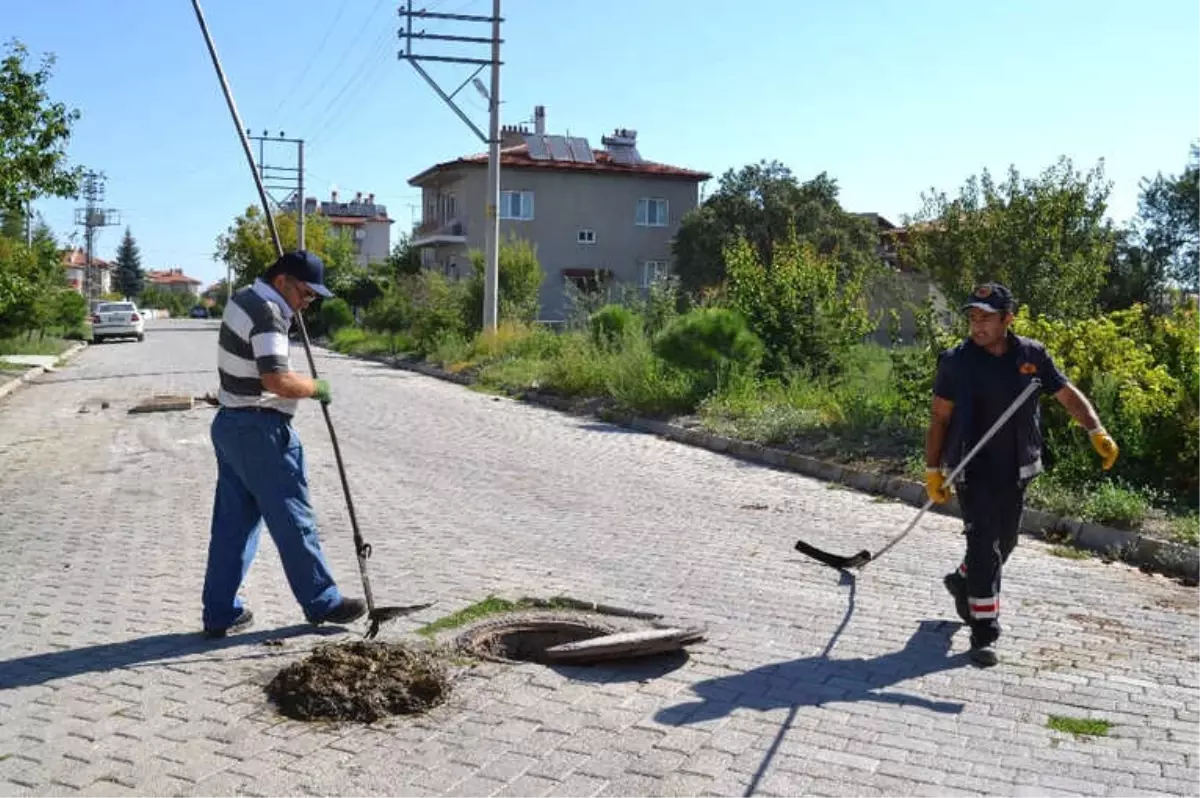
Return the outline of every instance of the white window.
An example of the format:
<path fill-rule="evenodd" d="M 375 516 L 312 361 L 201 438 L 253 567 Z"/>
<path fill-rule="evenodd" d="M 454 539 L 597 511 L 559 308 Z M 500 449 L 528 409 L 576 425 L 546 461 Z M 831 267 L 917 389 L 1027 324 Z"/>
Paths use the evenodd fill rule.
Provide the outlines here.
<path fill-rule="evenodd" d="M 532 220 L 534 216 L 534 196 L 532 191 L 501 191 L 499 215 L 501 219 L 522 220 Z"/>
<path fill-rule="evenodd" d="M 669 265 L 668 261 L 648 260 L 643 262 L 641 273 L 641 287 L 647 288 L 657 282 L 666 279 L 669 275 Z"/>
<path fill-rule="evenodd" d="M 578 233 L 577 240 L 579 244 L 595 245 L 596 240 L 595 234 L 594 230 L 586 229 L 581 229 Z"/>
<path fill-rule="evenodd" d="M 660 227 L 668 225 L 668 203 L 666 199 L 644 198 L 638 200 L 637 204 L 635 221 L 638 226 Z"/>

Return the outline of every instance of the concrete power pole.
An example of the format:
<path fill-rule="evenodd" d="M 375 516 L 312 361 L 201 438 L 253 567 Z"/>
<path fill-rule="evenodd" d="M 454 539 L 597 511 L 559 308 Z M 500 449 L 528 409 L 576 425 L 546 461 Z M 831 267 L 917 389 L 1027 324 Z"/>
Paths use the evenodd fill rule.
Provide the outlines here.
<path fill-rule="evenodd" d="M 408 62 L 488 148 L 488 185 L 485 211 L 486 227 L 483 327 L 485 331 L 494 330 L 497 324 L 498 304 L 500 163 L 500 45 L 500 27 L 503 20 L 500 15 L 500 0 L 493 0 L 491 16 L 440 13 L 413 9 L 412 0 L 406 0 L 406 7 L 399 10 L 399 14 L 406 22 L 399 35 L 405 40 L 405 49 L 397 55 Z M 454 97 L 485 68 L 491 67 L 490 91 L 486 93 L 489 106 L 489 131 L 486 136 L 454 101 Z M 492 48 L 488 59 L 438 55 L 414 54 L 412 48 L 414 39 L 429 42 L 450 42 L 475 45 L 487 44 Z M 477 37 L 426 33 L 423 29 L 413 32 L 413 19 L 477 23 L 491 23 L 490 37 Z M 474 65 L 477 69 L 452 92 L 447 93 L 421 65 L 422 61 Z M 476 80 L 476 86 L 482 91 L 481 85 Z"/>
<path fill-rule="evenodd" d="M 119 213 L 112 209 L 100 208 L 97 204 L 103 201 L 105 189 L 103 173 L 88 171 L 85 175 L 81 192 L 87 204 L 84 208 L 77 208 L 75 216 L 76 225 L 84 226 L 85 235 L 84 295 L 90 300 L 97 300 L 101 293 L 99 276 L 94 264 L 96 228 L 120 224 Z"/>

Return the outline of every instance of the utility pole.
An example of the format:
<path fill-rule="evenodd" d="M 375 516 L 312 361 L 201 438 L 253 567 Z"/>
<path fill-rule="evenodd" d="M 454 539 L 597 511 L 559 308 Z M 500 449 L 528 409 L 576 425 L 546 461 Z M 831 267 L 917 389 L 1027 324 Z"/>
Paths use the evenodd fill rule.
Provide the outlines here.
<path fill-rule="evenodd" d="M 256 165 L 261 179 L 269 195 L 272 190 L 293 192 L 291 196 L 295 203 L 298 216 L 297 239 L 297 249 L 304 249 L 306 240 L 305 235 L 304 159 L 304 139 L 286 138 L 284 132 L 273 138 L 264 130 L 262 136 L 254 136 L 247 130 L 248 139 L 259 142 L 259 157 Z M 266 163 L 266 151 L 264 146 L 268 143 L 284 143 L 296 145 L 296 167 L 273 166 Z M 286 209 L 289 202 L 286 198 L 282 203 L 271 195 L 277 206 Z"/>
<path fill-rule="evenodd" d="M 406 7 L 399 9 L 399 16 L 405 21 L 398 34 L 405 42 L 404 50 L 397 55 L 408 62 L 488 148 L 488 185 L 485 212 L 485 265 L 483 327 L 485 331 L 495 330 L 498 314 L 499 206 L 500 190 L 500 124 L 499 120 L 500 98 L 500 24 L 500 0 L 493 0 L 491 16 L 440 13 L 413 9 L 412 0 L 406 0 Z M 454 98 L 472 80 L 482 93 L 482 84 L 475 80 L 484 67 L 491 67 L 490 91 L 486 93 L 489 107 L 489 128 L 487 136 L 455 103 Z M 457 44 L 490 45 L 490 55 L 488 59 L 413 53 L 413 39 L 426 42 L 452 42 Z M 421 65 L 421 61 L 473 65 L 477 68 L 452 92 L 446 93 Z M 490 37 L 481 37 L 427 33 L 424 29 L 413 31 L 414 19 L 420 22 L 431 20 L 472 23 L 491 23 Z"/>
<path fill-rule="evenodd" d="M 94 263 L 96 228 L 120 224 L 119 214 L 116 210 L 97 207 L 103 201 L 105 189 L 105 177 L 103 173 L 91 171 L 85 173 L 81 192 L 87 204 L 84 208 L 76 208 L 75 223 L 85 228 L 84 295 L 91 301 L 99 298 L 101 285 Z"/>

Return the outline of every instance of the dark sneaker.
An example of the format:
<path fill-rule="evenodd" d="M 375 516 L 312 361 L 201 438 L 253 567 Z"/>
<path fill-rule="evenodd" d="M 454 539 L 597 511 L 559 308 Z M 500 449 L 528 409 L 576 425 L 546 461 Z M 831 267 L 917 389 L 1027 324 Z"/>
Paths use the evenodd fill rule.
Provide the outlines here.
<path fill-rule="evenodd" d="M 324 616 L 312 622 L 319 624 L 325 623 L 344 624 L 352 622 L 364 616 L 367 611 L 366 603 L 362 599 L 350 598 L 344 598 L 340 604 Z"/>
<path fill-rule="evenodd" d="M 963 623 L 969 625 L 971 621 L 970 611 L 967 593 L 967 586 L 966 579 L 957 570 L 946 575 L 943 580 L 946 589 L 954 599 L 956 611 Z"/>
<path fill-rule="evenodd" d="M 998 658 L 992 646 L 978 646 L 972 645 L 969 654 L 970 659 L 977 665 L 981 667 L 991 667 L 998 664 Z"/>
<path fill-rule="evenodd" d="M 205 628 L 204 633 L 207 638 L 212 639 L 218 639 L 226 637 L 229 633 L 236 633 L 244 630 L 250 627 L 253 623 L 253 613 L 248 609 L 243 609 L 241 613 L 228 627 L 222 628 Z"/>

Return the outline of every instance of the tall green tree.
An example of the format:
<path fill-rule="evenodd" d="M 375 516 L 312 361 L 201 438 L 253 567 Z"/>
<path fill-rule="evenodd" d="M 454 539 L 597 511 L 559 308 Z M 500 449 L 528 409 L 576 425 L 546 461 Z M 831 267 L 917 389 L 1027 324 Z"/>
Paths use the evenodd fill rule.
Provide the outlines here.
<path fill-rule="evenodd" d="M 1142 180 L 1139 201 L 1138 223 L 1141 233 L 1146 256 L 1172 280 L 1187 290 L 1200 292 L 1200 144 L 1194 143 L 1190 149 L 1189 162 L 1181 175 L 1164 177 L 1160 172 L 1153 180 Z"/>
<path fill-rule="evenodd" d="M 141 295 L 145 286 L 145 276 L 141 265 L 140 252 L 135 240 L 127 227 L 115 259 L 116 267 L 116 288 L 125 297 L 131 299 Z"/>
<path fill-rule="evenodd" d="M 214 259 L 230 266 L 233 272 L 235 289 L 250 284 L 265 271 L 278 257 L 263 212 L 256 206 L 249 206 L 217 240 Z M 322 259 L 326 267 L 326 283 L 336 295 L 349 292 L 364 270 L 355 263 L 354 246 L 349 236 L 334 230 L 328 219 L 318 213 L 305 218 L 305 247 Z M 296 249 L 298 239 L 297 216 L 293 213 L 279 213 L 273 217 L 285 252 Z"/>
<path fill-rule="evenodd" d="M 0 62 L 0 208 L 6 215 L 23 214 L 28 203 L 40 196 L 72 197 L 77 195 L 83 167 L 68 167 L 66 149 L 73 123 L 79 118 L 79 112 L 68 108 L 62 103 L 51 102 L 46 87 L 52 75 L 54 56 L 46 54 L 36 69 L 29 67 L 27 47 L 14 39 L 6 45 L 7 54 Z"/>
<path fill-rule="evenodd" d="M 964 297 L 975 283 L 994 280 L 1010 285 L 1021 304 L 1034 314 L 1067 319 L 1085 318 L 1092 314 L 1107 275 L 1116 232 L 1104 217 L 1111 184 L 1104 179 L 1103 160 L 1085 175 L 1075 169 L 1070 159 L 1063 157 L 1036 178 L 1024 178 L 1011 166 L 1005 180 L 998 184 L 987 171 L 968 179 L 954 200 L 936 189 L 922 196 L 922 209 L 907 222 L 908 241 L 900 256 L 911 267 L 930 276 L 948 297 Z"/>
<path fill-rule="evenodd" d="M 685 216 L 673 244 L 675 267 L 683 290 L 691 293 L 721 284 L 727 277 L 726 253 L 740 237 L 748 242 L 761 263 L 771 265 L 777 247 L 794 235 L 801 244 L 811 244 L 819 255 L 836 257 L 849 273 L 875 262 L 876 238 L 871 224 L 863 218 L 846 211 L 839 205 L 837 183 L 824 172 L 801 184 L 790 169 L 777 161 L 763 161 L 724 174 L 716 191 L 698 208 Z"/>

